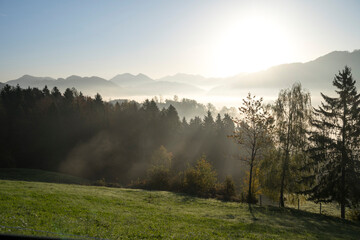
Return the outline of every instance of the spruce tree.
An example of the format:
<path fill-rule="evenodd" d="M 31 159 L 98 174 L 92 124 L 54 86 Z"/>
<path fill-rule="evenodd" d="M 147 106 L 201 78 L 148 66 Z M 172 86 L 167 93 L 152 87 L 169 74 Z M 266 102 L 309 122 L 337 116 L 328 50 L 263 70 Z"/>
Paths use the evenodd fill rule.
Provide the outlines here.
<path fill-rule="evenodd" d="M 333 84 L 336 88 L 337 97 L 330 97 L 321 93 L 324 101 L 318 109 L 314 109 L 315 118 L 312 121 L 313 130 L 310 135 L 311 147 L 310 145 L 309 152 L 313 162 L 309 166 L 312 172 L 313 185 L 306 193 L 310 195 L 310 199 L 316 202 L 330 202 L 334 201 L 340 204 L 341 208 L 341 217 L 345 219 L 345 207 L 350 207 L 354 206 L 359 202 L 360 194 L 359 188 L 360 178 L 359 146 L 360 122 L 360 111 L 359 107 L 360 101 L 360 94 L 358 94 L 355 85 L 356 81 L 353 79 L 350 68 L 345 66 L 344 70 L 340 71 L 333 80 Z"/>

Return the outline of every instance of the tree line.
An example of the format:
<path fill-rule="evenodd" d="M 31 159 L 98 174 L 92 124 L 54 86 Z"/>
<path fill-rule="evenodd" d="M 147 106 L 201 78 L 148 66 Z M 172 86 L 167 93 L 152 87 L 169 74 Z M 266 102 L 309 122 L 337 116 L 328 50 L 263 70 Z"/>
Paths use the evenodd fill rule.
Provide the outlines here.
<path fill-rule="evenodd" d="M 234 160 L 231 155 L 239 151 L 236 145 L 226 137 L 234 131 L 234 123 L 228 114 L 213 116 L 210 111 L 204 116 L 180 120 L 176 109 L 171 104 L 166 108 L 159 109 L 154 100 L 147 100 L 141 104 L 134 101 L 126 101 L 121 103 L 111 104 L 103 101 L 98 93 L 94 98 L 86 96 L 74 89 L 68 89 L 62 94 L 55 86 L 51 91 L 46 87 L 42 89 L 13 87 L 6 85 L 0 93 L 0 124 L 2 128 L 0 135 L 1 167 L 32 168 L 70 173 L 77 176 L 95 180 L 104 178 L 107 182 L 116 182 L 125 185 L 132 181 L 145 176 L 150 165 L 152 153 L 162 145 L 174 154 L 172 166 L 175 170 L 184 170 L 189 164 L 193 164 L 202 154 L 206 154 L 207 158 L 216 169 L 220 178 L 230 174 L 239 174 L 232 168 Z"/>

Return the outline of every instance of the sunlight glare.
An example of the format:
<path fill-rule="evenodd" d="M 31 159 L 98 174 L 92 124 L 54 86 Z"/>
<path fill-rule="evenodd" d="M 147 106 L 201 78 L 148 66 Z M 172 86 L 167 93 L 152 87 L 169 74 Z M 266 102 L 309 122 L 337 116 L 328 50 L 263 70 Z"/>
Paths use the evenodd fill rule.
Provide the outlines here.
<path fill-rule="evenodd" d="M 262 70 L 274 65 L 288 62 L 292 54 L 292 48 L 286 32 L 281 26 L 274 21 L 260 17 L 248 17 L 235 23 L 227 29 L 224 32 L 214 52 L 214 60 L 212 70 L 214 75 L 223 77 L 237 74 L 243 72 L 252 72 Z"/>

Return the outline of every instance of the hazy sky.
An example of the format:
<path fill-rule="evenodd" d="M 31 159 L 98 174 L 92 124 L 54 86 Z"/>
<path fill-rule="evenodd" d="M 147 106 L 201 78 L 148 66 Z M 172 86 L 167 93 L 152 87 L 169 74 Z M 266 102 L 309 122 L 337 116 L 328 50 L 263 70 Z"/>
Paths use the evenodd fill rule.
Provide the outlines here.
<path fill-rule="evenodd" d="M 40 1 L 34 0 L 0 0 L 0 82 L 15 79 L 25 74 L 40 76 L 65 77 L 75 74 L 82 76 L 96 76 L 110 78 L 119 73 L 129 72 L 134 74 L 143 73 L 156 78 L 181 72 L 211 76 L 228 76 L 243 72 L 256 71 L 281 63 L 309 61 L 334 50 L 352 50 L 360 48 L 360 1 L 321 1 L 317 0 L 281 1 L 223 1 L 185 1 L 153 1 L 149 0 L 139 1 L 49 0 Z"/>

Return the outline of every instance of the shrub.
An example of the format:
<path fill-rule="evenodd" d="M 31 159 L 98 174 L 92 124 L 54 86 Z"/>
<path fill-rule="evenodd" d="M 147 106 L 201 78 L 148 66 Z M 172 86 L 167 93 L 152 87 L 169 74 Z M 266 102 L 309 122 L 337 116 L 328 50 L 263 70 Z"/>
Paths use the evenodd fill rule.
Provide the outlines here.
<path fill-rule="evenodd" d="M 229 201 L 233 199 L 236 195 L 235 186 L 234 182 L 231 176 L 226 176 L 226 177 L 223 183 L 222 182 L 221 194 L 223 195 L 223 199 L 227 201 Z"/>
<path fill-rule="evenodd" d="M 170 182 L 172 177 L 171 168 L 172 157 L 173 157 L 172 153 L 167 151 L 165 147 L 164 146 L 160 146 L 160 148 L 154 151 L 151 157 L 151 165 L 147 173 L 148 177 L 147 184 L 148 184 L 148 188 L 152 189 L 161 190 L 170 190 L 170 186 L 171 186 Z"/>
<path fill-rule="evenodd" d="M 97 186 L 106 186 L 106 182 L 105 178 L 100 178 L 102 179 L 97 179 L 99 180 L 95 181 L 94 185 Z"/>
<path fill-rule="evenodd" d="M 148 172 L 148 181 L 149 187 L 150 189 L 163 190 L 170 190 L 170 183 L 172 175 L 169 169 L 162 167 L 152 167 Z"/>
<path fill-rule="evenodd" d="M 206 157 L 203 155 L 197 162 L 195 166 L 187 169 L 184 175 L 184 191 L 190 194 L 195 195 L 202 197 L 209 197 L 215 193 L 215 187 L 217 180 L 217 174 L 215 170 L 213 170 L 212 165 L 206 161 Z"/>
<path fill-rule="evenodd" d="M 130 181 L 132 182 L 126 186 L 129 188 L 133 188 L 135 189 L 139 188 L 142 189 L 146 189 L 150 188 L 147 186 L 149 185 L 147 180 L 138 178 L 138 179 L 134 181 Z"/>
<path fill-rule="evenodd" d="M 180 172 L 172 176 L 170 182 L 170 187 L 171 191 L 178 192 L 185 192 L 184 189 L 184 172 Z"/>

